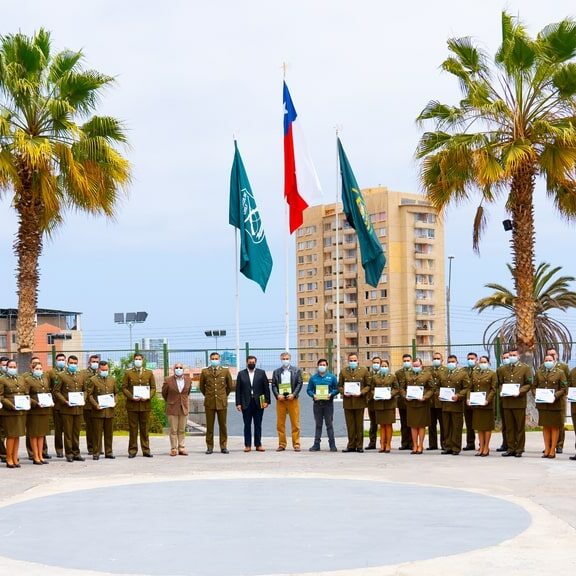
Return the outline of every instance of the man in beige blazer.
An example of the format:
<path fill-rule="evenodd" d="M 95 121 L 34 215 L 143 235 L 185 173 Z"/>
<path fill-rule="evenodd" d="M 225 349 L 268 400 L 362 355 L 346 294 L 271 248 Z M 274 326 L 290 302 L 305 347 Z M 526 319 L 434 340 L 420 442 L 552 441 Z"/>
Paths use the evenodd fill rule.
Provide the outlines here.
<path fill-rule="evenodd" d="M 185 430 L 189 409 L 189 396 L 191 388 L 191 379 L 189 374 L 184 374 L 184 368 L 182 363 L 177 362 L 174 366 L 174 374 L 165 379 L 162 388 L 162 395 L 166 403 L 166 412 L 169 422 L 170 432 L 171 456 L 181 455 L 188 456 L 185 446 Z"/>

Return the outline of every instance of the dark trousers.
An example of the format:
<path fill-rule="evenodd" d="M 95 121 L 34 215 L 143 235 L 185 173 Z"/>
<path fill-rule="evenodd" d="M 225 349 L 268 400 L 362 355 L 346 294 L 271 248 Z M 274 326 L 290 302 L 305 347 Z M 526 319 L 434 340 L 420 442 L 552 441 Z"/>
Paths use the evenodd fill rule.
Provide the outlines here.
<path fill-rule="evenodd" d="M 565 437 L 565 421 L 566 415 L 567 401 L 565 396 L 561 397 L 562 420 L 562 425 L 560 428 L 558 440 L 557 445 L 557 450 L 559 448 L 563 450 L 564 443 Z"/>
<path fill-rule="evenodd" d="M 363 437 L 364 433 L 363 424 L 364 408 L 359 408 L 357 409 L 344 409 L 344 413 L 348 436 L 348 441 L 347 450 L 358 450 L 363 449 Z"/>
<path fill-rule="evenodd" d="M 370 421 L 369 434 L 369 447 L 375 447 L 376 445 L 378 426 L 376 419 L 376 410 L 368 408 L 368 413 Z"/>
<path fill-rule="evenodd" d="M 464 417 L 466 428 L 466 447 L 470 449 L 474 449 L 476 440 L 474 431 L 473 426 L 473 409 L 467 406 L 464 409 Z"/>
<path fill-rule="evenodd" d="M 64 433 L 64 448 L 66 456 L 71 456 L 73 457 L 80 456 L 79 440 L 82 423 L 82 415 L 77 415 L 61 414 Z"/>
<path fill-rule="evenodd" d="M 313 403 L 313 411 L 315 422 L 315 428 L 314 445 L 319 447 L 321 440 L 323 424 L 325 421 L 328 439 L 330 448 L 335 447 L 335 441 L 333 423 L 334 406 L 332 400 L 318 400 Z"/>
<path fill-rule="evenodd" d="M 227 446 L 227 408 L 219 409 L 205 408 L 206 418 L 206 442 L 207 448 L 212 450 L 214 446 L 214 426 L 216 415 L 218 420 L 219 436 L 220 449 L 225 449 Z"/>
<path fill-rule="evenodd" d="M 113 454 L 112 446 L 113 438 L 113 418 L 92 418 L 93 442 L 92 446 L 93 454 L 99 456 L 102 451 L 102 441 L 104 437 L 104 452 L 107 457 Z"/>
<path fill-rule="evenodd" d="M 252 447 L 252 421 L 254 424 L 254 445 L 256 448 L 262 445 L 261 439 L 262 433 L 262 422 L 264 411 L 259 405 L 254 398 L 252 398 L 247 408 L 243 409 L 242 413 L 244 424 L 244 443 L 245 447 Z"/>
<path fill-rule="evenodd" d="M 135 455 L 138 451 L 138 434 L 140 437 L 140 444 L 143 454 L 150 454 L 150 449 L 148 427 L 150 412 L 148 411 L 128 411 L 129 437 L 129 444 L 128 448 L 129 454 Z"/>
<path fill-rule="evenodd" d="M 440 434 L 440 445 L 444 450 L 445 446 L 445 435 L 442 409 L 431 406 L 430 411 L 430 423 L 428 433 L 428 443 L 430 449 L 438 449 L 437 424 L 439 424 Z"/>
<path fill-rule="evenodd" d="M 27 433 L 26 436 L 26 447 L 28 455 L 29 458 L 33 458 L 32 448 L 31 446 L 30 437 Z M 48 454 L 46 438 L 44 435 L 43 451 L 42 456 L 45 458 Z"/>
<path fill-rule="evenodd" d="M 62 415 L 59 410 L 53 409 L 53 413 L 54 433 L 54 447 L 57 454 L 62 455 L 64 446 L 63 439 L 63 428 Z"/>
<path fill-rule="evenodd" d="M 525 427 L 526 413 L 525 408 L 521 408 L 517 409 L 504 409 L 503 414 L 506 421 L 507 445 L 509 452 L 519 454 L 524 453 L 525 443 Z"/>
<path fill-rule="evenodd" d="M 506 422 L 504 416 L 504 409 L 500 408 L 501 425 L 502 443 L 501 447 L 505 450 L 507 450 L 507 437 Z"/>
<path fill-rule="evenodd" d="M 92 410 L 84 410 L 83 414 L 85 426 L 86 438 L 87 452 L 90 454 L 94 453 L 99 454 L 94 449 L 94 426 L 93 421 Z"/>
<path fill-rule="evenodd" d="M 412 443 L 411 430 L 407 423 L 407 412 L 406 408 L 399 408 L 400 421 L 401 425 L 401 448 L 406 449 L 412 449 Z"/>
<path fill-rule="evenodd" d="M 444 445 L 445 449 L 453 452 L 454 453 L 460 453 L 462 446 L 462 433 L 464 420 L 464 416 L 462 412 L 458 412 L 444 411 L 442 417 L 443 417 L 444 437 Z"/>

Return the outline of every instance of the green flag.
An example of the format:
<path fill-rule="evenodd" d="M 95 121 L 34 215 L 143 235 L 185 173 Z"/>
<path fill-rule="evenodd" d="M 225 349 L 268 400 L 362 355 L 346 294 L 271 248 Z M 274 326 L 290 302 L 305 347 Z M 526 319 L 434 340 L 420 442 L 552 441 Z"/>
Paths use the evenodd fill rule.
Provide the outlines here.
<path fill-rule="evenodd" d="M 273 263 L 270 251 L 267 244 L 261 219 L 237 145 L 235 140 L 235 154 L 231 173 L 229 213 L 229 223 L 239 230 L 241 246 L 240 251 L 240 271 L 248 278 L 259 284 L 264 292 L 271 273 Z"/>
<path fill-rule="evenodd" d="M 338 149 L 341 175 L 342 179 L 342 194 L 343 210 L 350 226 L 356 230 L 361 254 L 362 265 L 365 271 L 366 282 L 375 288 L 378 284 L 386 261 L 382 247 L 373 229 L 366 207 L 365 202 L 355 178 L 339 138 L 338 139 Z"/>

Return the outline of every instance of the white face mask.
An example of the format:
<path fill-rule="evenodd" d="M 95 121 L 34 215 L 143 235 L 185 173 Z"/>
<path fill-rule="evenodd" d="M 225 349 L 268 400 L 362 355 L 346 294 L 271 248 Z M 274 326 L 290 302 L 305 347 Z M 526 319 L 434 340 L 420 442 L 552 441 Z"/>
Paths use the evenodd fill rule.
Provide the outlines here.
<path fill-rule="evenodd" d="M 143 364 L 143 361 L 141 359 L 138 359 L 134 360 L 134 367 L 139 368 L 141 368 Z"/>

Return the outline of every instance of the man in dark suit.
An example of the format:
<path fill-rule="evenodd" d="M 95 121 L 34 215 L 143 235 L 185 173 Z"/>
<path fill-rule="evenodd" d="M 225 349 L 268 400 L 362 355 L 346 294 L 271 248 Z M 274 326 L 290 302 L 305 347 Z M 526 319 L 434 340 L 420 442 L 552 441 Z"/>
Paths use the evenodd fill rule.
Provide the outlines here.
<path fill-rule="evenodd" d="M 254 440 L 255 450 L 262 452 L 266 450 L 261 445 L 262 425 L 262 421 L 264 410 L 270 403 L 270 391 L 268 378 L 264 370 L 256 368 L 257 359 L 254 355 L 247 356 L 247 368 L 238 372 L 237 376 L 235 398 L 235 403 L 238 411 L 242 412 L 244 424 L 244 432 L 245 452 L 250 452 L 252 443 L 252 421 L 254 421 Z"/>

